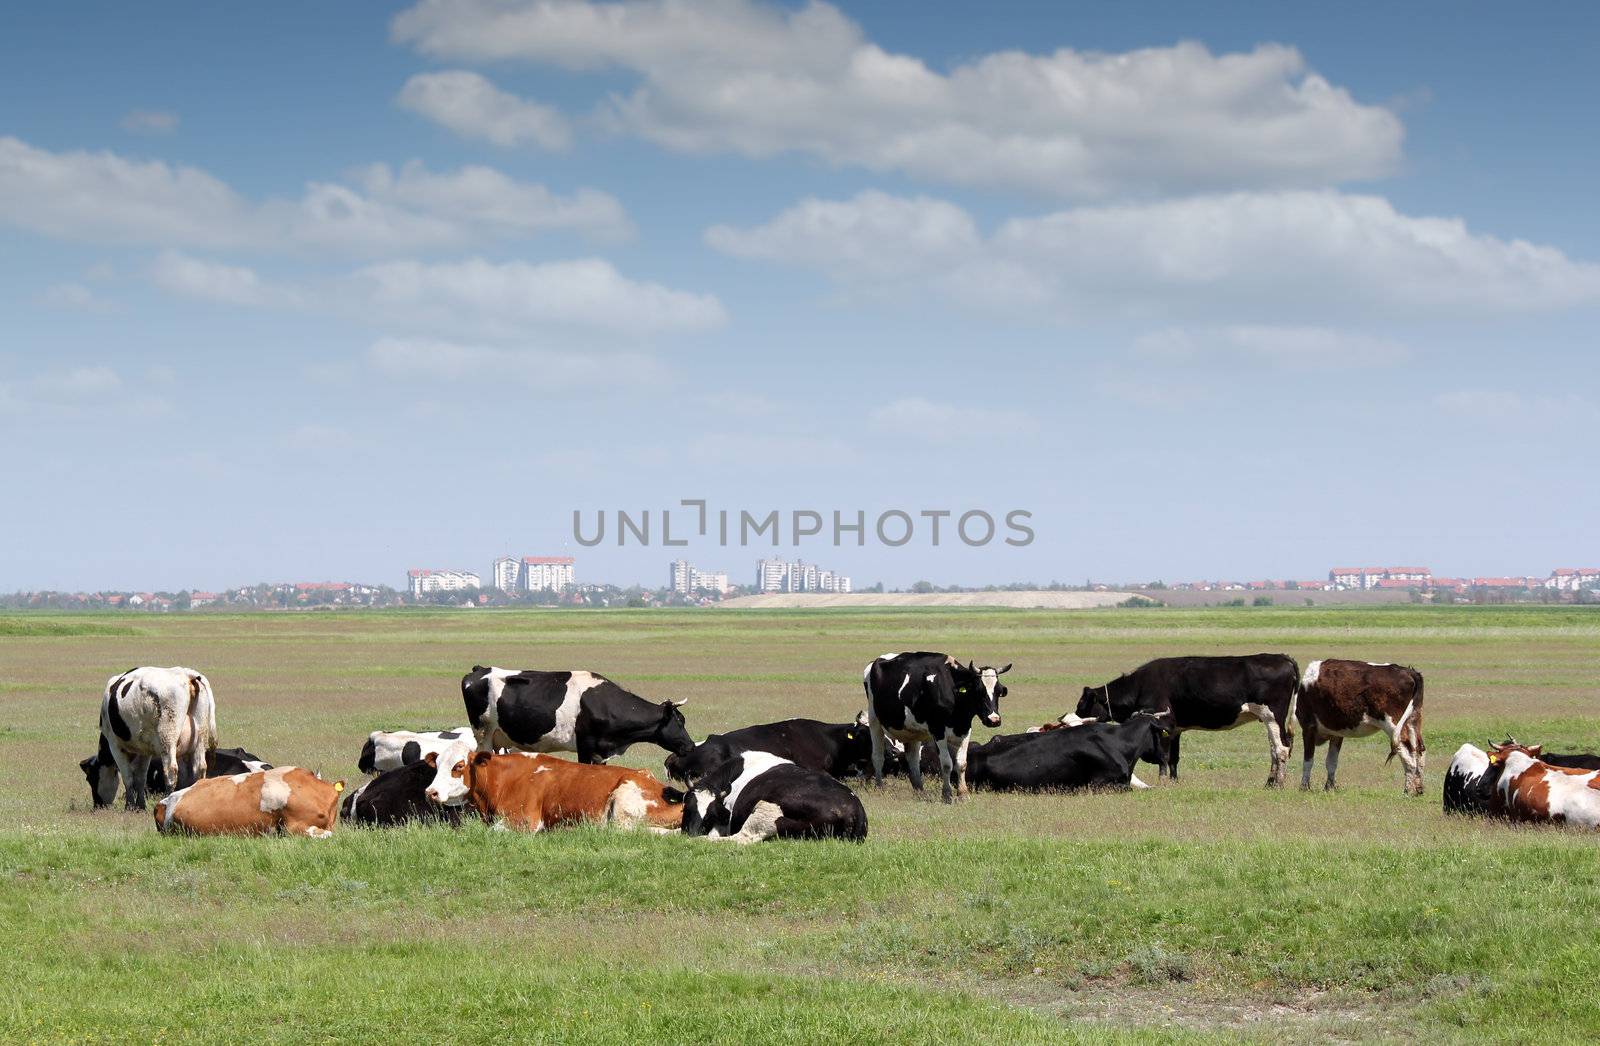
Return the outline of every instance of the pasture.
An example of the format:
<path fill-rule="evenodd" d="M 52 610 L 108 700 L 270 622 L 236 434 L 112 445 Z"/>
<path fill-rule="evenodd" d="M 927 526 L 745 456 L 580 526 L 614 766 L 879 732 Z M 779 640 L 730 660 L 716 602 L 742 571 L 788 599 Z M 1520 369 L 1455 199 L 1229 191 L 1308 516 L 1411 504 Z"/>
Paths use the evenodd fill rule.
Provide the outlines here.
<path fill-rule="evenodd" d="M 1508 734 L 1568 750 L 1600 745 L 1600 613 L 1579 608 L 1398 607 L 1048 612 L 1003 610 L 475 612 L 449 611 L 224 615 L 0 617 L 0 971 L 0 1039 L 12 1040 L 381 1040 L 1021 1042 L 1156 1040 L 1591 1039 L 1600 1019 L 1600 838 L 1443 817 L 1439 785 L 1455 747 Z M 1338 793 L 1300 792 L 1298 738 L 1287 791 L 1266 792 L 1267 743 L 1260 727 L 1185 736 L 1181 782 L 1121 795 L 978 795 L 952 807 L 913 798 L 904 779 L 861 788 L 872 830 L 868 843 L 769 843 L 747 848 L 591 828 L 533 837 L 483 829 L 340 830 L 331 841 L 157 838 L 149 815 L 91 811 L 78 760 L 94 752 L 98 695 L 106 677 L 137 664 L 192 665 L 215 686 L 221 742 L 356 782 L 355 757 L 369 729 L 450 727 L 464 721 L 457 681 L 472 664 L 598 670 L 647 698 L 682 698 L 692 734 L 800 715 L 843 722 L 863 707 L 860 669 L 875 654 L 915 648 L 1014 663 L 1003 731 L 1039 724 L 1074 706 L 1080 690 L 1162 654 L 1271 652 L 1409 663 L 1425 672 L 1426 796 L 1408 800 L 1381 736 L 1345 744 Z M 662 751 L 645 746 L 619 760 L 661 774 Z"/>

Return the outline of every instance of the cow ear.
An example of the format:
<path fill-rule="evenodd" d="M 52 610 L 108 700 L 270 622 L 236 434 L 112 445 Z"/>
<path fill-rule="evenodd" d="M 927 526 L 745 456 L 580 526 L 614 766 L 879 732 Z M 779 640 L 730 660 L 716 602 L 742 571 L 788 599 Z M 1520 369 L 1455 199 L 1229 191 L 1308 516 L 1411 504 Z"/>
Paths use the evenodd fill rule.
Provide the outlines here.
<path fill-rule="evenodd" d="M 1010 671 L 1013 667 L 1013 663 L 1007 663 L 1004 667 L 998 670 L 997 674 L 1004 674 Z"/>
<path fill-rule="evenodd" d="M 429 752 L 422 761 L 431 767 L 437 768 L 438 758 L 438 752 Z"/>
<path fill-rule="evenodd" d="M 476 752 L 471 760 L 473 765 L 479 767 L 485 766 L 489 762 L 492 757 L 492 753 L 486 752 Z"/>
<path fill-rule="evenodd" d="M 1542 754 L 1542 744 L 1537 744 L 1529 747 L 1529 753 L 1535 756 Z"/>

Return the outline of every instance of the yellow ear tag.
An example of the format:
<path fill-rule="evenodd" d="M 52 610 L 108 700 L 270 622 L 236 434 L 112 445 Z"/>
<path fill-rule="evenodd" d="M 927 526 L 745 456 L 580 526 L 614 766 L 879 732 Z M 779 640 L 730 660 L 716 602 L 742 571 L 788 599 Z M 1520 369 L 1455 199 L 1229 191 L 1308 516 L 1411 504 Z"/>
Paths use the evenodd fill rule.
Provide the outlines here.
<path fill-rule="evenodd" d="M 343 780 L 336 781 L 334 785 L 336 793 L 340 793 L 345 789 L 345 784 Z"/>

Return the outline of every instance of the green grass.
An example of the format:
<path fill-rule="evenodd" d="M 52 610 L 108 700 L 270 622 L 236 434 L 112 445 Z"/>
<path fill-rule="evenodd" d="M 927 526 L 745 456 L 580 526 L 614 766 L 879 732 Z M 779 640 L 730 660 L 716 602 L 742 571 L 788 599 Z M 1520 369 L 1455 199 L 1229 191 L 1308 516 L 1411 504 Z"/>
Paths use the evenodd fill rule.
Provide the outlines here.
<path fill-rule="evenodd" d="M 1600 614 L 1572 608 L 1419 608 L 1054 611 L 470 613 L 191 615 L 139 620 L 140 634 L 30 630 L 51 621 L 122 628 L 122 617 L 0 618 L 0 760 L 19 768 L 0 795 L 0 965 L 0 1040 L 226 1039 L 248 1036 L 269 1040 L 485 1039 L 715 1041 L 1069 1041 L 1229 1036 L 1242 1039 L 1585 1040 L 1600 1023 L 1600 839 L 1442 816 L 1438 782 L 1456 745 L 1510 734 L 1567 748 L 1599 744 Z M 921 647 L 1016 665 L 1005 710 L 1008 731 L 1050 718 L 1076 703 L 1078 690 L 1161 654 L 1282 650 L 1300 659 L 1342 655 L 1415 664 L 1427 674 L 1428 796 L 1406 799 L 1377 739 L 1346 744 L 1337 793 L 1309 792 L 1265 792 L 1265 741 L 1258 729 L 1185 737 L 1182 783 L 1121 795 L 978 796 L 954 807 L 914 799 L 903 781 L 865 793 L 872 833 L 866 844 L 770 844 L 740 850 L 687 839 L 583 830 L 533 837 L 470 828 L 339 832 L 332 841 L 159 839 L 147 814 L 89 813 L 77 759 L 92 752 L 97 692 L 107 675 L 137 663 L 194 664 L 217 688 L 223 742 L 347 778 L 368 729 L 459 723 L 458 677 L 474 663 L 599 669 L 650 697 L 683 697 L 694 734 L 798 714 L 842 721 L 861 707 L 860 666 L 874 653 Z M 660 772 L 660 751 L 646 747 L 625 760 Z"/>

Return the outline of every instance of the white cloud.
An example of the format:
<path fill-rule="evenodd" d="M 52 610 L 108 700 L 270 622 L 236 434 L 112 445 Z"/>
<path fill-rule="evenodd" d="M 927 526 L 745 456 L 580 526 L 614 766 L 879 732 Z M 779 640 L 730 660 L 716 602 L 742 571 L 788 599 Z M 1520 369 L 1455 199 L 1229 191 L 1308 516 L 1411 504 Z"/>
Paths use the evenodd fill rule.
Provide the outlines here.
<path fill-rule="evenodd" d="M 375 370 L 391 378 L 463 383 L 476 382 L 487 390 L 510 383 L 541 392 L 558 392 L 584 387 L 655 384 L 665 380 L 665 370 L 655 358 L 636 353 L 578 353 L 531 349 L 508 349 L 435 340 L 383 338 L 369 348 L 366 361 Z"/>
<path fill-rule="evenodd" d="M 835 7 L 813 0 L 796 9 L 745 0 L 626 0 L 614 3 L 424 0 L 395 18 L 392 35 L 432 57 L 475 62 L 522 61 L 577 70 L 627 70 L 640 79 L 632 93 L 613 96 L 603 112 L 616 127 L 671 149 L 692 152 L 729 151 L 757 158 L 798 151 L 833 163 L 963 185 L 1008 187 L 1055 195 L 1327 184 L 1388 174 L 1398 165 L 1404 128 L 1391 111 L 1359 102 L 1312 71 L 1294 48 L 1268 43 L 1246 53 L 1215 55 L 1196 42 L 1110 54 L 1062 49 L 1041 56 L 1011 50 L 981 55 L 944 72 L 914 56 L 886 52 Z"/>
<path fill-rule="evenodd" d="M 119 124 L 123 129 L 131 133 L 142 134 L 170 134 L 176 130 L 180 121 L 178 115 L 169 111 L 134 109 L 125 114 Z"/>
<path fill-rule="evenodd" d="M 370 265 L 316 285 L 285 285 L 263 279 L 254 269 L 202 259 L 175 251 L 164 251 L 150 269 L 154 284 L 184 296 L 242 306 L 306 310 L 352 318 L 388 328 L 422 329 L 456 336 L 467 332 L 511 339 L 543 332 L 583 332 L 629 338 L 710 330 L 726 323 L 726 313 L 716 296 L 671 289 L 656 283 L 631 279 L 603 259 L 591 258 L 535 264 L 518 261 L 494 262 L 479 258 L 437 263 L 406 259 Z"/>
<path fill-rule="evenodd" d="M 482 139 L 505 148 L 528 143 L 552 150 L 562 150 L 570 146 L 571 132 L 564 117 L 553 108 L 520 98 L 497 88 L 480 75 L 464 70 L 413 75 L 405 84 L 396 100 L 400 106 L 432 120 L 464 137 Z"/>
<path fill-rule="evenodd" d="M 1410 347 L 1393 339 L 1361 332 L 1306 326 L 1235 325 L 1217 328 L 1166 328 L 1142 334 L 1133 344 L 1134 355 L 1154 362 L 1212 364 L 1222 359 L 1286 369 L 1315 370 L 1370 368 L 1398 364 L 1410 358 Z"/>
<path fill-rule="evenodd" d="M 1327 190 L 1221 194 L 1142 204 L 1080 207 L 1009 221 L 987 238 L 969 234 L 970 219 L 948 202 L 867 192 L 845 201 L 805 200 L 755 229 L 711 228 L 705 237 L 711 246 L 737 256 L 787 261 L 820 270 L 842 286 L 887 285 L 913 275 L 916 288 L 1008 310 L 1029 306 L 1066 316 L 1225 314 L 1251 317 L 1347 315 L 1356 309 L 1403 314 L 1553 309 L 1600 302 L 1600 265 L 1572 259 L 1556 248 L 1472 233 L 1461 219 L 1404 216 L 1382 198 Z M 1292 351 L 1281 336 L 1276 351 Z"/>
<path fill-rule="evenodd" d="M 557 195 L 540 184 L 519 182 L 493 168 L 471 165 L 443 174 L 429 172 L 420 162 L 411 161 L 395 171 L 380 163 L 357 173 L 359 184 L 370 198 L 398 207 L 503 233 L 533 235 L 554 229 L 568 229 L 605 239 L 620 239 L 630 235 L 633 229 L 620 202 L 608 193 L 582 187 L 569 196 Z"/>
<path fill-rule="evenodd" d="M 29 377 L 0 380 L 0 417 L 59 418 L 78 419 L 95 416 L 142 420 L 170 412 L 171 404 L 162 398 L 150 395 L 126 382 L 114 368 L 102 365 L 82 365 L 59 370 L 42 372 Z"/>
<path fill-rule="evenodd" d="M 49 286 L 38 297 L 39 302 L 49 307 L 68 311 L 95 312 L 104 312 L 110 308 L 110 304 L 93 292 L 89 287 L 77 282 L 67 282 Z"/>
<path fill-rule="evenodd" d="M 554 229 L 569 229 L 609 239 L 628 234 L 629 226 L 620 204 L 609 195 L 587 188 L 565 197 L 536 184 L 519 182 L 489 167 L 473 166 L 438 174 L 413 161 L 396 171 L 379 164 L 355 173 L 357 186 L 325 182 L 308 183 L 300 199 L 247 200 L 218 178 L 196 168 L 126 158 L 110 152 L 50 152 L 12 137 L 0 137 L 0 222 L 68 240 L 209 249 L 333 249 L 360 254 L 460 247 L 489 240 L 524 238 Z"/>
<path fill-rule="evenodd" d="M 350 281 L 361 297 L 378 314 L 398 313 L 422 324 L 454 327 L 473 326 L 499 332 L 548 327 L 569 327 L 636 336 L 665 333 L 700 331 L 722 326 L 727 314 L 716 296 L 675 290 L 653 283 L 623 277 L 609 262 L 593 258 L 535 264 L 517 261 L 499 263 L 477 258 L 436 264 L 408 260 L 382 263 L 359 270 Z"/>
<path fill-rule="evenodd" d="M 873 409 L 869 414 L 869 423 L 877 429 L 930 442 L 948 442 L 967 438 L 975 432 L 989 434 L 1033 431 L 1037 426 L 1034 418 L 1022 412 L 965 404 L 940 403 L 917 397 L 895 399 Z"/>
<path fill-rule="evenodd" d="M 170 250 L 161 252 L 151 267 L 151 279 L 158 287 L 178 295 L 228 304 L 261 307 L 296 307 L 303 303 L 300 293 L 292 289 L 269 284 L 250 268 L 211 261 Z"/>

